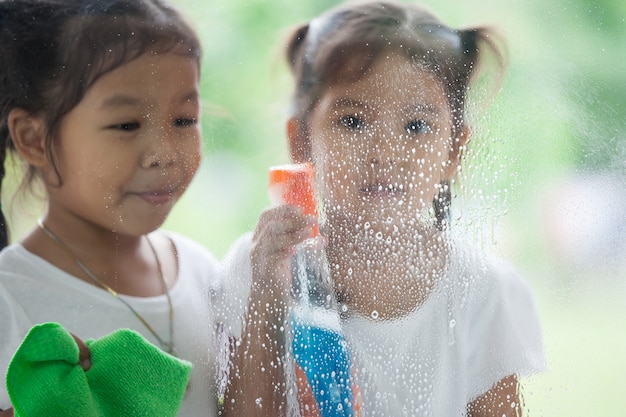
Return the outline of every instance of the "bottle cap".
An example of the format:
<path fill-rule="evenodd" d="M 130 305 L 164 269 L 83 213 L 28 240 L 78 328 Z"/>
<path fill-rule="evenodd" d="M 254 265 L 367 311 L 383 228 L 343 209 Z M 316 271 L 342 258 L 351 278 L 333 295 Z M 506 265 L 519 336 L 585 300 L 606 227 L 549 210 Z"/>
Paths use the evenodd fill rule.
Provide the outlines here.
<path fill-rule="evenodd" d="M 307 214 L 317 216 L 316 202 L 314 188 L 314 176 L 312 164 L 308 163 L 290 164 L 275 166 L 269 168 L 269 190 L 270 198 L 273 204 L 287 204 L 299 207 Z M 316 237 L 318 230 L 317 225 L 313 231 Z"/>

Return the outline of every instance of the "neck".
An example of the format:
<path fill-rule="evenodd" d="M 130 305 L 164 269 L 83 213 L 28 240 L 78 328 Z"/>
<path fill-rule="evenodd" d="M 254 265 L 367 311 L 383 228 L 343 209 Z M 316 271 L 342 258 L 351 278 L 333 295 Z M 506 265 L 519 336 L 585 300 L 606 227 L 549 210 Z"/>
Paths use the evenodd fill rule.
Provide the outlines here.
<path fill-rule="evenodd" d="M 47 224 L 45 218 L 42 222 L 46 229 L 37 227 L 22 242 L 25 248 L 67 273 L 90 284 L 98 286 L 80 264 L 87 268 L 103 284 L 122 294 L 144 297 L 160 295 L 164 290 L 159 279 L 158 265 L 146 236 L 125 236 L 95 227 L 73 228 L 62 228 L 60 223 Z"/>
<path fill-rule="evenodd" d="M 447 248 L 444 237 L 433 228 L 424 228 L 420 230 L 405 229 L 400 232 L 382 238 L 360 235 L 331 235 L 327 252 L 338 296 L 351 310 L 368 317 L 375 311 L 380 319 L 390 319 L 400 317 L 409 313 L 423 303 L 441 276 L 447 255 Z M 343 232 L 350 229 L 342 228 Z"/>

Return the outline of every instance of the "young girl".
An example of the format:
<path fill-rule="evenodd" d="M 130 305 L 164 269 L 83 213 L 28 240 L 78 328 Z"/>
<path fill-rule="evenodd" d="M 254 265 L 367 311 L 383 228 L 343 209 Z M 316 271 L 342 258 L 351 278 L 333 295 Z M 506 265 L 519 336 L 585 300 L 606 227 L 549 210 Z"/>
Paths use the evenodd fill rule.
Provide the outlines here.
<path fill-rule="evenodd" d="M 542 341 L 536 310 L 527 286 L 515 271 L 498 260 L 482 255 L 449 236 L 450 185 L 459 169 L 470 131 L 465 118 L 467 94 L 484 54 L 502 57 L 488 30 L 477 28 L 458 30 L 449 28 L 424 9 L 408 4 L 389 2 L 351 3 L 331 10 L 295 30 L 288 43 L 286 54 L 295 80 L 292 115 L 287 124 L 290 153 L 294 162 L 312 161 L 326 219 L 321 228 L 328 238 L 327 252 L 337 297 L 342 306 L 344 330 L 353 352 L 363 403 L 363 416 L 517 416 L 521 411 L 518 376 L 539 371 L 543 365 Z M 233 261 L 244 262 L 245 237 L 233 249 Z"/>
<path fill-rule="evenodd" d="M 37 226 L 20 241 L 4 248 L 0 255 L 0 375 L 4 376 L 11 358 L 29 329 L 38 323 L 56 322 L 80 340 L 97 339 L 121 327 L 133 329 L 164 351 L 194 364 L 179 416 L 218 415 L 215 387 L 216 355 L 215 329 L 220 313 L 214 308 L 223 301 L 215 258 L 203 248 L 177 234 L 157 230 L 193 178 L 201 159 L 200 110 L 198 83 L 201 50 L 196 34 L 175 10 L 161 0 L 20 0 L 0 2 L 0 132 L 2 164 L 8 154 L 25 167 L 23 188 L 40 179 L 47 197 L 47 209 Z M 0 410 L 12 411 L 5 384 L 0 385 Z M 7 246 L 7 228 L 3 217 L 0 227 L 1 246 Z M 234 393 L 245 393 L 245 379 L 233 381 Z M 296 234 L 309 226 L 301 220 L 293 230 Z M 228 401 L 232 408 L 243 402 Z M 285 244 L 292 245 L 297 241 L 287 239 Z"/>

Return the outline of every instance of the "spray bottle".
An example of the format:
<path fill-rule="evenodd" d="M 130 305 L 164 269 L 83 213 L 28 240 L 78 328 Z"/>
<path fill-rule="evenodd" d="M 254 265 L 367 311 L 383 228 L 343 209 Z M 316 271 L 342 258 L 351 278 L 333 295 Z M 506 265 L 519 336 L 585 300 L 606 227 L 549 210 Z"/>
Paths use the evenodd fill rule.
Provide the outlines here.
<path fill-rule="evenodd" d="M 335 296 L 325 251 L 325 244 L 315 227 L 313 238 L 308 239 L 296 247 L 292 262 L 292 293 L 294 302 L 290 312 L 289 327 L 292 335 L 290 350 L 294 359 L 296 383 L 298 390 L 298 403 L 301 417 L 360 417 L 360 396 L 352 368 L 350 354 L 342 332 L 338 307 Z M 269 171 L 269 194 L 273 204 L 288 204 L 301 207 L 306 214 L 318 215 L 314 190 L 314 177 L 311 163 L 272 166 Z"/>

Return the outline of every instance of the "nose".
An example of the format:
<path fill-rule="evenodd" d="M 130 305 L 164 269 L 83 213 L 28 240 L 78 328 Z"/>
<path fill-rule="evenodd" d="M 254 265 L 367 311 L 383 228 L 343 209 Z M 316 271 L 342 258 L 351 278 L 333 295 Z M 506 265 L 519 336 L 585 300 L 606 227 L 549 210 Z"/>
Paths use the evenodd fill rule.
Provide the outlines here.
<path fill-rule="evenodd" d="M 394 133 L 389 129 L 387 129 L 382 124 L 372 131 L 368 141 L 362 145 L 365 147 L 364 152 L 365 162 L 372 165 L 384 165 L 392 163 L 395 161 L 395 153 L 393 135 Z"/>
<path fill-rule="evenodd" d="M 146 169 L 157 168 L 162 168 L 170 166 L 176 163 L 177 157 L 177 148 L 175 135 L 173 135 L 170 128 L 166 126 L 156 129 L 147 139 L 147 145 L 142 160 L 142 167 Z"/>

